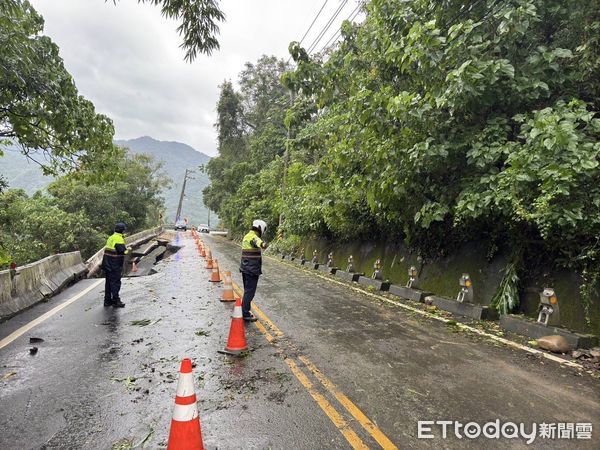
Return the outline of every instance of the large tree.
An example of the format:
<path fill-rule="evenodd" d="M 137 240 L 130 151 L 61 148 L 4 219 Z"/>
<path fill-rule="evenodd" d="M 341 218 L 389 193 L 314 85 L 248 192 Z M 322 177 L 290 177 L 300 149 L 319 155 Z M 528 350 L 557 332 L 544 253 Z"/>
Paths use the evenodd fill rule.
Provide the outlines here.
<path fill-rule="evenodd" d="M 267 156 L 259 173 L 249 170 L 222 207 L 221 216 L 231 218 L 226 225 L 234 227 L 241 223 L 239 210 L 263 212 L 272 207 L 283 214 L 286 232 L 300 236 L 314 234 L 339 240 L 388 238 L 404 241 L 426 260 L 454 251 L 458 245 L 474 240 L 486 246 L 490 257 L 501 251 L 513 254 L 496 301 L 502 311 L 515 305 L 518 277 L 526 276 L 543 262 L 576 269 L 587 279 L 581 290 L 588 309 L 600 276 L 600 119 L 598 115 L 600 62 L 598 41 L 600 20 L 596 3 L 571 0 L 443 0 L 372 0 L 366 3 L 366 20 L 361 24 L 343 23 L 341 41 L 325 55 L 310 55 L 296 42 L 289 46 L 297 68 L 281 77 L 284 84 L 297 94 L 284 122 L 295 130 L 286 142 L 292 152 L 283 198 L 278 199 L 282 174 L 277 152 L 271 153 L 272 140 L 254 141 L 251 154 Z"/>
<path fill-rule="evenodd" d="M 130 233 L 158 225 L 159 215 L 164 209 L 162 191 L 169 183 L 161 171 L 160 165 L 145 155 L 129 154 L 125 149 L 116 148 L 112 160 L 114 167 L 108 179 L 98 179 L 95 170 L 79 170 L 57 178 L 48 188 L 48 193 L 39 192 L 30 197 L 22 190 L 10 189 L 0 194 L 0 267 L 14 261 L 21 265 L 44 257 L 56 252 L 80 250 L 85 258 L 97 251 L 116 222 L 124 221 Z"/>
<path fill-rule="evenodd" d="M 104 116 L 96 113 L 92 103 L 80 96 L 70 74 L 66 71 L 57 46 L 46 36 L 42 35 L 44 21 L 27 0 L 5 0 L 0 3 L 0 140 L 9 140 L 19 145 L 26 156 L 40 164 L 47 173 L 57 173 L 88 165 L 100 168 L 105 160 L 106 151 L 111 151 L 114 129 L 111 120 Z"/>
<path fill-rule="evenodd" d="M 244 70 L 239 75 L 239 92 L 235 90 L 231 82 L 226 81 L 220 86 L 221 92 L 217 106 L 217 123 L 219 156 L 210 161 L 206 168 L 212 184 L 204 190 L 204 201 L 211 209 L 216 210 L 224 224 L 235 230 L 246 227 L 252 215 L 260 216 L 272 223 L 275 222 L 277 205 L 273 202 L 264 201 L 260 207 L 249 208 L 250 202 L 243 204 L 239 200 L 254 192 L 257 197 L 261 197 L 268 192 L 272 195 L 268 198 L 278 198 L 279 189 L 273 190 L 272 184 L 276 179 L 281 180 L 282 170 L 281 164 L 272 162 L 284 154 L 287 129 L 285 123 L 285 115 L 290 103 L 289 91 L 280 83 L 280 77 L 289 67 L 284 61 L 272 56 L 263 56 L 255 63 L 246 62 Z M 267 167 L 279 167 L 278 173 L 263 180 L 258 176 L 249 178 Z"/>

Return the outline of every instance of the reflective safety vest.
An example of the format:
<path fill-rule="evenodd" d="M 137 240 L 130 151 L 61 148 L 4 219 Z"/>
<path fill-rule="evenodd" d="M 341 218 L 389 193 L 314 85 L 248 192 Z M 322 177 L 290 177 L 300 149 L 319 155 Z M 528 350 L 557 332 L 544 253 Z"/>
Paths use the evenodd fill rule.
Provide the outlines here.
<path fill-rule="evenodd" d="M 265 246 L 265 244 L 255 231 L 251 229 L 244 237 L 242 241 L 242 249 L 240 271 L 244 273 L 255 275 L 260 275 L 262 272 L 262 250 Z"/>
<path fill-rule="evenodd" d="M 102 269 L 109 273 L 121 272 L 124 264 L 124 255 L 128 253 L 126 246 L 125 240 L 122 233 L 115 233 L 108 237 L 104 250 L 104 253 L 102 263 Z"/>
<path fill-rule="evenodd" d="M 123 234 L 115 232 L 108 238 L 104 250 L 104 254 L 119 256 L 122 256 L 127 253 L 125 240 Z"/>

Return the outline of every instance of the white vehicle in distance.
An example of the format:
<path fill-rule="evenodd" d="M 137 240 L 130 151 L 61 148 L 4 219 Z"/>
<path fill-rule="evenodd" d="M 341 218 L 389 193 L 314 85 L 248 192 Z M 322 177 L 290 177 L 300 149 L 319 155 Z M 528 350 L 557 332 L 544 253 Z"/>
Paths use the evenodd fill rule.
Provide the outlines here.
<path fill-rule="evenodd" d="M 204 233 L 209 233 L 210 231 L 210 229 L 208 225 L 206 224 L 201 224 L 199 225 L 198 226 L 198 231 Z"/>

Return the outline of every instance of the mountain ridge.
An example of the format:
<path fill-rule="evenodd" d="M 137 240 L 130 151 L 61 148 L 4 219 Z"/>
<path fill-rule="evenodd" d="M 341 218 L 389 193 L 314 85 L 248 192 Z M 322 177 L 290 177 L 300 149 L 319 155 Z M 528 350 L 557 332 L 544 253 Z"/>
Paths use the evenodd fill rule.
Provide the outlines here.
<path fill-rule="evenodd" d="M 194 225 L 207 222 L 208 212 L 202 201 L 202 190 L 210 183 L 206 174 L 199 172 L 198 167 L 209 162 L 211 157 L 195 149 L 187 144 L 175 141 L 161 141 L 148 136 L 143 136 L 127 140 L 113 140 L 116 145 L 127 147 L 133 153 L 140 153 L 152 156 L 163 163 L 163 170 L 172 180 L 172 186 L 164 192 L 166 211 L 165 221 L 174 222 L 185 170 L 190 169 L 195 171 L 192 179 L 188 179 L 186 186 L 186 195 L 183 202 L 182 215 L 187 218 Z"/>
<path fill-rule="evenodd" d="M 123 139 L 113 140 L 116 145 L 126 147 L 133 153 L 140 153 L 149 155 L 162 162 L 164 173 L 172 179 L 172 186 L 162 192 L 165 199 L 166 214 L 165 219 L 166 223 L 174 223 L 176 211 L 184 175 L 186 169 L 194 170 L 193 179 L 189 179 L 186 186 L 186 195 L 183 202 L 182 215 L 188 218 L 192 225 L 208 222 L 208 211 L 202 201 L 202 189 L 209 184 L 208 176 L 198 170 L 199 166 L 206 164 L 212 158 L 187 144 L 175 141 L 159 141 L 147 135 L 132 139 Z M 15 146 L 1 146 L 5 156 L 0 157 L 0 172 L 7 180 L 10 188 L 22 188 L 30 195 L 39 190 L 45 189 L 52 181 L 53 177 L 43 175 L 41 169 L 34 163 L 26 158 Z M 212 223 L 217 223 L 214 214 Z"/>

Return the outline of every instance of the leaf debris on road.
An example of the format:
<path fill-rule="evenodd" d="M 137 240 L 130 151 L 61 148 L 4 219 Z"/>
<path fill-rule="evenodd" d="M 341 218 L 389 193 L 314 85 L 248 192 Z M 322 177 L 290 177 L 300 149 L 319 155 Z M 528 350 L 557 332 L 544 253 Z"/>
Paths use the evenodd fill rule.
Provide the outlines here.
<path fill-rule="evenodd" d="M 16 372 L 9 372 L 4 375 L 3 374 L 2 381 L 7 380 L 12 377 L 16 375 L 18 373 Z"/>

